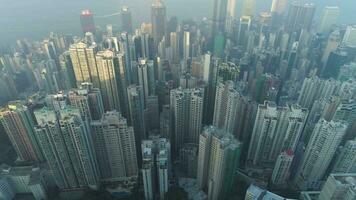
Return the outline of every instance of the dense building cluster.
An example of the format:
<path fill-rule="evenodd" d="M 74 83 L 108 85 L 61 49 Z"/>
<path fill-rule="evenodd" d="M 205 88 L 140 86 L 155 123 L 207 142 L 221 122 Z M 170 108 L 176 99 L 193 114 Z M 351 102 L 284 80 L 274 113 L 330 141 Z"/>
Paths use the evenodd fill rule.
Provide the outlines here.
<path fill-rule="evenodd" d="M 94 14 L 89 10 L 83 10 L 80 15 L 83 36 L 64 35 L 52 33 L 42 41 L 18 40 L 15 46 L 0 51 L 0 121 L 2 127 L 18 157 L 10 165 L 0 165 L 0 199 L 11 200 L 17 195 L 30 194 L 37 200 L 50 199 L 76 191 L 91 192 L 108 192 L 114 197 L 152 200 L 159 199 L 164 200 L 177 194 L 183 188 L 186 196 L 181 199 L 244 199 L 248 200 L 298 198 L 305 200 L 351 200 L 356 198 L 356 25 L 338 25 L 338 17 L 341 13 L 339 7 L 324 7 L 320 20 L 315 18 L 317 5 L 297 1 L 273 0 L 270 11 L 256 14 L 256 0 L 243 0 L 239 16 L 236 12 L 236 0 L 214 0 L 213 14 L 209 19 L 180 21 L 174 16 L 168 18 L 165 3 L 160 0 L 154 0 L 151 7 L 151 21 L 143 23 L 138 27 L 133 26 L 131 10 L 125 5 L 120 11 L 120 23 L 108 25 L 103 29 L 94 23 Z"/>

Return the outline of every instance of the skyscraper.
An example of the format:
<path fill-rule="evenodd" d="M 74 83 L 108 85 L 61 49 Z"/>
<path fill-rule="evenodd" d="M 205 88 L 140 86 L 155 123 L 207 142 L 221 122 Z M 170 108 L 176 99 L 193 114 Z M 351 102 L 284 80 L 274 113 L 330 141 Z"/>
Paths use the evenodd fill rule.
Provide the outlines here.
<path fill-rule="evenodd" d="M 212 19 L 213 19 L 212 23 L 212 28 L 211 37 L 214 38 L 216 34 L 220 32 L 225 33 L 225 27 L 226 23 L 227 13 L 228 0 L 214 0 L 213 3 L 213 14 Z"/>
<path fill-rule="evenodd" d="M 172 118 L 174 137 L 175 152 L 178 153 L 183 144 L 188 143 L 193 143 L 197 144 L 199 139 L 199 135 L 201 132 L 202 126 L 203 104 L 204 94 L 203 89 L 199 88 L 193 89 L 186 89 L 179 88 L 171 90 L 170 97 L 171 97 L 170 102 L 171 112 Z"/>
<path fill-rule="evenodd" d="M 34 112 L 38 125 L 35 129 L 36 135 L 38 139 L 44 155 L 53 174 L 55 182 L 60 189 L 69 189 L 90 187 L 94 189 L 98 188 L 99 175 L 91 141 L 91 137 L 85 124 L 81 119 L 79 110 L 69 107 L 61 109 L 58 113 L 45 107 Z"/>
<path fill-rule="evenodd" d="M 155 46 L 156 48 L 166 34 L 166 8 L 164 4 L 161 0 L 154 0 L 154 2 L 151 7 L 151 15 L 152 29 L 152 33 L 154 38 L 155 44 Z"/>
<path fill-rule="evenodd" d="M 121 17 L 121 27 L 122 31 L 126 32 L 130 34 L 132 33 L 132 16 L 131 11 L 128 6 L 123 6 L 121 9 L 120 15 Z"/>
<path fill-rule="evenodd" d="M 96 30 L 95 24 L 94 22 L 93 13 L 89 10 L 83 10 L 80 15 L 80 20 L 83 34 L 88 33 L 86 32 L 90 32 L 94 34 L 95 34 Z"/>
<path fill-rule="evenodd" d="M 144 189 L 145 199 L 155 199 L 159 197 L 159 199 L 164 200 L 166 192 L 168 192 L 169 183 L 170 165 L 170 144 L 168 140 L 164 138 L 159 138 L 161 139 L 147 140 L 142 141 L 142 170 L 141 168 L 142 173 Z"/>
<path fill-rule="evenodd" d="M 137 155 L 140 163 L 141 159 L 141 148 L 140 150 L 141 145 L 140 145 L 142 140 L 147 138 L 146 125 L 145 126 L 144 111 L 144 100 L 142 88 L 138 86 L 134 85 L 130 85 L 127 89 L 128 102 L 129 112 L 128 124 L 134 128 L 136 146 L 137 150 Z"/>
<path fill-rule="evenodd" d="M 240 19 L 240 21 L 238 29 L 237 41 L 239 45 L 243 45 L 245 48 L 247 44 L 247 39 L 248 33 L 250 29 L 251 24 L 251 20 L 252 20 L 250 16 L 241 16 Z"/>
<path fill-rule="evenodd" d="M 313 185 L 313 183 L 320 181 L 323 177 L 342 139 L 345 134 L 347 126 L 346 122 L 338 121 L 331 121 L 329 122 L 321 118 L 316 125 L 314 129 L 311 137 L 306 148 L 305 153 L 296 178 L 296 182 L 299 188 L 307 188 Z"/>
<path fill-rule="evenodd" d="M 189 31 L 185 31 L 184 33 L 183 42 L 183 54 L 184 66 L 188 65 L 187 64 L 187 62 L 190 57 L 190 50 L 191 46 L 190 41 L 190 33 Z"/>
<path fill-rule="evenodd" d="M 276 185 L 281 185 L 286 184 L 289 177 L 290 172 L 290 168 L 294 157 L 293 151 L 289 150 L 285 150 L 287 151 L 282 152 L 278 157 L 275 165 L 273 171 L 271 179 L 272 183 Z"/>
<path fill-rule="evenodd" d="M 337 23 L 340 11 L 339 7 L 331 7 L 329 6 L 324 8 L 320 24 L 319 23 L 318 32 L 321 33 L 325 34 L 329 33 L 333 25 L 336 25 Z"/>
<path fill-rule="evenodd" d="M 267 166 L 273 163 L 278 156 L 282 151 L 289 150 L 295 151 L 296 146 L 298 142 L 302 132 L 308 115 L 308 111 L 299 107 L 298 105 L 294 105 L 286 107 L 277 107 L 274 102 L 266 102 L 258 106 L 258 109 L 248 152 L 248 161 L 252 162 L 253 165 L 263 165 Z"/>
<path fill-rule="evenodd" d="M 197 175 L 198 187 L 201 189 L 207 190 L 208 195 L 208 199 L 225 199 L 230 193 L 233 187 L 236 176 L 236 172 L 238 165 L 241 148 L 241 143 L 235 139 L 232 135 L 224 131 L 213 126 L 209 126 L 204 128 L 199 140 L 199 147 L 198 166 Z"/>
<path fill-rule="evenodd" d="M 82 83 L 81 87 L 78 89 L 73 89 L 69 91 L 67 95 L 70 105 L 79 109 L 80 112 L 83 119 L 84 120 L 96 120 L 100 119 L 104 111 L 103 103 L 100 90 L 97 88 L 93 88 L 91 83 Z"/>
<path fill-rule="evenodd" d="M 97 47 L 95 45 L 91 45 L 89 46 L 83 42 L 79 42 L 79 43 L 72 44 L 69 49 L 70 55 L 77 84 L 78 88 L 82 82 L 92 82 L 94 87 L 100 88 L 100 85 L 98 73 L 95 56 Z"/>
<path fill-rule="evenodd" d="M 153 141 L 147 140 L 149 141 L 142 141 L 141 147 L 142 151 L 142 168 L 141 170 L 142 174 L 144 191 L 145 199 L 150 200 L 154 199 L 155 181 L 154 183 L 155 178 L 154 163 L 154 152 Z"/>
<path fill-rule="evenodd" d="M 32 161 L 34 162 L 39 161 L 43 161 L 43 157 L 42 152 L 40 148 L 38 140 L 33 129 L 35 125 L 34 120 L 31 115 L 29 110 L 24 104 L 19 101 L 10 102 L 4 107 L 0 109 L 0 121 L 4 129 L 10 140 L 12 145 L 18 156 L 20 161 Z"/>
<path fill-rule="evenodd" d="M 356 181 L 356 174 L 352 173 L 348 174 L 347 173 L 345 174 L 330 174 L 320 193 L 318 200 L 344 200 L 355 199 L 356 197 L 356 191 L 355 187 Z"/>
<path fill-rule="evenodd" d="M 119 64 L 118 59 L 111 50 L 104 50 L 106 51 L 101 51 L 97 53 L 96 58 L 97 65 L 101 91 L 104 107 L 106 111 L 110 111 L 115 110 L 120 111 L 119 88 L 119 78 L 117 77 L 118 73 L 117 72 L 119 68 Z"/>
<path fill-rule="evenodd" d="M 156 164 L 158 176 L 159 188 L 160 199 L 163 200 L 165 199 L 165 196 L 168 191 L 169 187 L 169 181 L 171 166 L 171 148 L 170 143 L 168 140 L 164 139 L 160 139 L 158 143 L 158 152 L 156 155 Z"/>
<path fill-rule="evenodd" d="M 336 92 L 338 87 L 340 86 L 340 82 L 333 79 L 326 79 L 328 80 L 317 78 L 319 77 L 312 77 L 310 78 L 305 78 L 298 98 L 298 104 L 304 108 L 311 108 L 315 100 L 324 99 L 330 99 L 332 95 Z"/>
<path fill-rule="evenodd" d="M 333 169 L 333 173 L 356 173 L 356 140 L 348 140 L 342 149 L 341 153 L 337 156 L 337 160 L 335 164 Z"/>
<path fill-rule="evenodd" d="M 137 71 L 138 75 L 138 85 L 142 88 L 144 96 L 144 99 L 145 105 L 149 95 L 155 95 L 155 85 L 154 68 L 154 64 L 152 60 L 140 59 Z"/>
<path fill-rule="evenodd" d="M 356 25 L 352 26 L 348 26 L 344 35 L 343 41 L 342 42 L 345 46 L 349 47 L 354 48 L 356 47 Z"/>
<path fill-rule="evenodd" d="M 101 180 L 106 181 L 117 181 L 126 180 L 132 177 L 138 177 L 138 170 L 135 137 L 133 128 L 127 124 L 127 120 L 117 111 L 111 111 L 105 113 L 100 120 L 91 122 L 91 130 L 93 139 L 93 143 L 99 168 Z"/>
<path fill-rule="evenodd" d="M 228 33 L 233 33 L 234 24 L 235 20 L 236 4 L 236 0 L 228 0 L 227 6 L 227 10 L 225 26 L 227 34 Z"/>
<path fill-rule="evenodd" d="M 299 31 L 302 29 L 310 30 L 315 13 L 316 8 L 314 4 L 309 3 L 305 4 L 304 4 L 300 2 L 296 1 L 290 4 L 289 9 L 289 10 L 286 22 L 286 27 L 287 31 L 292 32 Z"/>
<path fill-rule="evenodd" d="M 234 83 L 231 81 L 227 81 L 225 84 L 220 82 L 217 87 L 216 92 L 214 111 L 213 125 L 230 133 L 234 135 L 236 134 L 237 122 L 237 115 L 242 112 L 238 112 L 239 108 L 239 104 L 240 98 L 242 98 L 238 91 L 234 88 Z"/>

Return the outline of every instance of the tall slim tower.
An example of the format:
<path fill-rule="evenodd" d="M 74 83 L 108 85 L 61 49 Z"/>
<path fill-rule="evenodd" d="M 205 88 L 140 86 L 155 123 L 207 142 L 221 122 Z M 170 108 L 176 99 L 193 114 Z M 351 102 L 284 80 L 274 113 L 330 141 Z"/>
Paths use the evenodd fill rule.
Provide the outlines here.
<path fill-rule="evenodd" d="M 98 73 L 95 56 L 96 52 L 96 45 L 92 45 L 88 46 L 88 45 L 82 42 L 72 44 L 69 49 L 70 55 L 77 84 L 78 87 L 80 87 L 81 83 L 85 82 L 89 82 L 93 83 L 94 87 L 100 88 L 100 85 Z"/>
<path fill-rule="evenodd" d="M 131 11 L 128 6 L 123 6 L 121 10 L 120 17 L 121 15 L 121 30 L 124 32 L 126 32 L 130 34 L 132 33 L 132 16 Z"/>
<path fill-rule="evenodd" d="M 95 34 L 96 30 L 95 24 L 94 21 L 93 13 L 89 10 L 83 10 L 80 15 L 80 20 L 83 33 L 84 34 L 88 32 Z"/>
<path fill-rule="evenodd" d="M 99 173 L 98 171 L 91 141 L 91 137 L 85 124 L 81 119 L 79 110 L 70 107 L 66 107 L 58 112 L 45 107 L 34 112 L 38 125 L 35 129 L 39 142 L 49 166 L 53 174 L 55 182 L 60 189 L 69 189 L 90 187 L 94 189 L 98 188 Z"/>
<path fill-rule="evenodd" d="M 119 69 L 119 65 L 118 58 L 113 54 L 115 53 L 109 50 L 108 50 L 97 52 L 96 59 L 100 84 L 101 93 L 103 98 L 104 107 L 106 111 L 110 111 L 115 110 L 120 111 L 119 88 L 119 84 L 118 82 L 119 80 L 117 76 L 118 75 L 117 70 Z"/>
<path fill-rule="evenodd" d="M 140 87 L 143 89 L 144 98 L 145 106 L 149 96 L 154 95 L 155 95 L 155 87 L 154 68 L 154 64 L 152 60 L 140 59 L 137 71 L 138 82 Z"/>
<path fill-rule="evenodd" d="M 203 104 L 204 94 L 203 89 L 199 88 L 195 89 L 185 89 L 179 88 L 177 89 L 171 90 L 170 97 L 171 97 L 170 101 L 172 121 L 173 124 L 175 152 L 178 153 L 180 149 L 186 143 L 192 143 L 197 144 L 199 139 L 199 134 L 201 133 L 202 125 Z"/>
<path fill-rule="evenodd" d="M 301 188 L 305 188 L 310 184 L 314 182 L 320 181 L 323 177 L 346 131 L 347 125 L 345 122 L 339 121 L 331 121 L 329 122 L 321 118 L 316 125 L 314 129 L 310 140 L 306 148 L 305 152 L 296 180 L 297 185 Z"/>
<path fill-rule="evenodd" d="M 213 20 L 211 37 L 213 38 L 220 32 L 225 33 L 225 27 L 226 23 L 227 11 L 228 0 L 214 0 L 213 9 L 213 13 L 212 20 Z"/>
<path fill-rule="evenodd" d="M 137 151 L 137 155 L 140 163 L 141 159 L 141 144 L 142 140 L 146 139 L 147 137 L 145 121 L 144 116 L 144 100 L 142 88 L 139 86 L 134 85 L 130 85 L 127 89 L 128 102 L 129 112 L 129 116 L 128 121 L 130 126 L 133 126 L 135 135 L 135 139 Z"/>
<path fill-rule="evenodd" d="M 153 141 L 148 140 L 146 141 L 142 141 L 141 147 L 142 151 L 142 169 L 141 169 L 143 180 L 144 191 L 145 199 L 150 200 L 154 199 L 155 181 L 154 183 L 155 178 L 154 163 L 154 146 Z"/>
<path fill-rule="evenodd" d="M 293 152 L 291 150 L 287 150 L 283 152 L 278 156 L 278 157 L 275 165 L 273 171 L 272 175 L 271 180 L 273 184 L 278 185 L 286 184 L 287 181 L 289 177 L 290 169 L 294 156 Z"/>
<path fill-rule="evenodd" d="M 231 81 L 227 81 L 225 84 L 220 82 L 217 87 L 216 92 L 214 111 L 213 125 L 230 133 L 234 135 L 235 135 L 236 126 L 237 124 L 238 110 L 240 98 L 242 98 L 238 91 L 236 91 L 234 87 L 234 83 Z"/>
<path fill-rule="evenodd" d="M 232 189 L 236 175 L 236 170 L 238 166 L 239 159 L 241 148 L 241 143 L 235 139 L 232 135 L 224 131 L 213 126 L 205 127 L 204 130 L 200 136 L 199 143 L 198 169 L 197 172 L 198 187 L 201 189 L 207 189 L 208 199 L 224 199 L 228 196 Z"/>
<path fill-rule="evenodd" d="M 35 126 L 34 121 L 32 117 L 28 108 L 19 101 L 14 101 L 16 102 L 11 102 L 6 106 L 0 109 L 0 121 L 14 148 L 20 160 L 25 161 L 43 161 L 43 156 L 39 144 L 34 132 L 33 127 Z"/>
<path fill-rule="evenodd" d="M 151 7 L 151 14 L 152 30 L 153 38 L 154 36 L 155 47 L 159 46 L 158 45 L 166 34 L 166 12 L 166 8 L 164 4 L 161 0 L 154 0 L 154 2 Z"/>
<path fill-rule="evenodd" d="M 100 176 L 103 181 L 118 181 L 127 179 L 131 177 L 138 177 L 138 170 L 136 148 L 134 132 L 132 127 L 127 125 L 126 119 L 117 111 L 111 111 L 105 113 L 100 120 L 91 122 L 91 129 L 94 147 L 100 172 Z"/>
<path fill-rule="evenodd" d="M 340 12 L 340 11 L 339 7 L 331 7 L 327 6 L 329 7 L 325 7 L 322 16 L 321 21 L 319 25 L 318 30 L 319 33 L 328 34 L 331 30 L 332 26 L 337 24 L 338 19 Z"/>

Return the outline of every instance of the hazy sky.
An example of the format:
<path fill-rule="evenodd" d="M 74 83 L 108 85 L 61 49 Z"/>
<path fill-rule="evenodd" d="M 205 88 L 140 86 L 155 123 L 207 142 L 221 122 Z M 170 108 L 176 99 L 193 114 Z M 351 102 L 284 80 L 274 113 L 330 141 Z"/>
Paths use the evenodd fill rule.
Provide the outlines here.
<path fill-rule="evenodd" d="M 129 5 L 132 11 L 135 24 L 143 21 L 149 22 L 150 18 L 150 5 L 153 0 L 0 0 L 0 44 L 12 42 L 18 38 L 41 38 L 47 35 L 51 31 L 62 33 L 80 33 L 79 13 L 82 9 L 89 8 L 98 16 L 114 13 L 118 11 L 122 5 Z M 210 16 L 211 10 L 211 0 L 165 0 L 167 7 L 169 16 L 176 15 L 179 19 L 194 18 L 201 18 L 205 16 Z M 331 6 L 336 5 L 340 6 L 341 10 L 340 22 L 345 23 L 356 23 L 356 13 L 354 9 L 356 6 L 356 0 L 311 0 L 307 2 L 315 2 L 317 5 L 318 13 L 320 13 L 323 7 L 327 5 Z M 111 22 L 114 26 L 119 24 L 119 18 L 117 16 L 108 18 L 96 18 L 96 24 L 101 25 Z M 269 10 L 272 0 L 257 0 L 258 11 Z"/>

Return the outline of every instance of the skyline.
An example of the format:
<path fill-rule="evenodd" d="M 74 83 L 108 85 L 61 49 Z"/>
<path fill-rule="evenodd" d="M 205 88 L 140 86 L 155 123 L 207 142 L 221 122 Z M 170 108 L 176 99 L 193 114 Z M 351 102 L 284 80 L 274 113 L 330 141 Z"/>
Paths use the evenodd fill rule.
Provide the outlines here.
<path fill-rule="evenodd" d="M 13 17 L 3 17 L 0 21 L 21 29 L 7 29 L 0 34 L 0 139 L 0 200 L 34 199 L 39 200 L 238 200 L 286 199 L 312 200 L 356 200 L 356 22 L 352 14 L 342 11 L 348 2 L 341 6 L 341 0 L 314 0 L 155 0 L 107 0 L 103 2 L 92 0 L 71 2 L 67 0 L 30 0 L 24 3 L 18 2 L 6 6 Z M 352 22 L 341 25 L 340 15 L 348 16 Z M 27 37 L 18 37 L 22 30 Z M 13 42 L 9 37 L 18 39 Z"/>
<path fill-rule="evenodd" d="M 136 27 L 143 22 L 150 22 L 150 10 L 151 0 L 109 0 L 99 1 L 91 0 L 83 1 L 85 0 L 69 1 L 71 0 L 54 1 L 50 0 L 43 2 L 43 0 L 29 0 L 25 1 L 1 0 L 0 12 L 3 16 L 0 20 L 0 27 L 2 27 L 2 31 L 0 31 L 0 44 L 11 44 L 18 39 L 24 39 L 37 40 L 47 36 L 51 32 L 76 35 L 80 33 L 78 17 L 82 9 L 90 9 L 94 14 L 96 24 L 104 28 L 105 24 L 115 24 L 120 20 L 119 16 L 115 16 L 104 18 L 99 17 L 112 14 L 118 12 L 123 5 L 129 6 L 132 11 L 134 27 Z M 180 21 L 187 19 L 196 19 L 200 20 L 204 17 L 211 18 L 212 0 L 208 0 L 209 3 L 203 3 L 207 0 L 165 0 L 168 17 L 173 16 L 177 16 Z M 349 24 L 354 22 L 353 18 L 349 15 L 356 17 L 356 13 L 353 12 L 353 6 L 356 2 L 336 0 L 303 0 L 301 1 L 317 3 L 317 13 L 314 21 L 319 20 L 322 11 L 325 6 L 339 6 L 341 11 L 339 23 Z M 269 11 L 272 0 L 261 0 L 264 1 L 257 4 L 257 13 L 264 11 Z M 242 0 L 237 0 L 236 7 L 237 15 L 239 15 L 242 6 L 241 4 Z M 184 9 L 188 2 L 192 9 L 185 10 Z M 180 11 L 184 11 L 184 14 Z"/>

